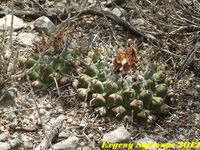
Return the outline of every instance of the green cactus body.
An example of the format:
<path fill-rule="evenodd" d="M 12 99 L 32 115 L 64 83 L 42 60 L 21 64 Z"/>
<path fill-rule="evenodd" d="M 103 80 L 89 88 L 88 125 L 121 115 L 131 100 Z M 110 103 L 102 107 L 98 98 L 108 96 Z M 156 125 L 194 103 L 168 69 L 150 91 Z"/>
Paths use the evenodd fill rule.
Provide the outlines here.
<path fill-rule="evenodd" d="M 118 117 L 123 117 L 127 112 L 125 108 L 122 106 L 115 106 L 117 107 L 113 107 L 111 110 L 112 114 L 113 114 L 117 117 L 120 118 Z"/>
<path fill-rule="evenodd" d="M 169 77 L 168 76 L 165 80 L 165 84 L 168 86 L 172 86 L 173 84 L 173 79 Z"/>
<path fill-rule="evenodd" d="M 100 106 L 104 106 L 106 102 L 106 101 L 103 95 L 98 93 L 93 93 L 92 95 L 92 99 L 90 101 L 90 106 L 95 107 Z"/>
<path fill-rule="evenodd" d="M 31 58 L 28 58 L 30 59 L 25 62 L 25 66 L 28 70 L 29 69 L 34 66 L 34 63 L 35 65 L 37 61 L 35 59 Z"/>
<path fill-rule="evenodd" d="M 131 88 L 129 88 L 125 89 L 123 92 L 122 90 L 122 94 L 121 94 L 123 98 L 123 102 L 124 100 L 125 105 L 128 105 L 130 101 L 131 100 L 135 98 L 136 98 L 136 94 L 135 90 Z"/>
<path fill-rule="evenodd" d="M 168 90 L 166 84 L 160 84 L 156 85 L 155 93 L 157 95 L 155 96 L 164 97 L 166 96 Z"/>
<path fill-rule="evenodd" d="M 145 80 L 147 80 L 151 78 L 157 68 L 157 65 L 153 63 L 149 63 L 147 66 L 147 67 L 143 74 Z"/>
<path fill-rule="evenodd" d="M 144 106 L 144 108 L 148 109 L 150 106 L 150 105 L 152 98 L 152 94 L 150 90 L 142 90 L 139 96 L 139 99 L 143 100 Z"/>
<path fill-rule="evenodd" d="M 144 106 L 143 101 L 135 99 L 131 101 L 129 105 L 130 108 L 132 108 L 130 109 L 134 111 L 134 113 L 140 112 L 143 108 L 144 107 L 143 104 Z"/>
<path fill-rule="evenodd" d="M 72 75 L 76 75 L 78 76 L 73 83 L 73 87 L 77 92 L 77 97 L 85 102 L 89 103 L 89 105 L 98 111 L 101 116 L 112 114 L 116 117 L 124 117 L 122 116 L 133 114 L 133 117 L 139 118 L 145 120 L 146 122 L 150 122 L 155 119 L 154 115 L 167 113 L 169 107 L 165 104 L 170 104 L 171 100 L 174 96 L 174 93 L 172 89 L 173 80 L 165 75 L 164 66 L 157 63 L 149 63 L 146 69 L 138 70 L 134 73 L 130 72 L 122 73 L 113 71 L 115 67 L 111 64 L 113 56 L 113 51 L 109 50 L 111 53 L 104 55 L 104 53 L 109 51 L 105 49 L 99 53 L 87 53 L 87 57 L 80 62 L 81 51 L 79 49 L 79 45 L 76 45 L 68 49 L 65 59 L 61 56 L 52 57 L 47 55 L 44 56 L 33 71 L 27 74 L 29 78 L 32 82 L 34 87 L 39 88 L 45 85 L 56 85 L 51 83 L 56 79 L 59 86 L 69 83 L 69 78 L 66 74 Z M 31 58 L 24 62 L 22 66 L 28 69 L 35 65 L 38 59 L 31 55 Z"/>
<path fill-rule="evenodd" d="M 120 90 L 121 88 L 122 90 L 126 88 L 128 88 L 128 84 L 126 80 L 124 79 L 119 79 L 118 81 L 117 79 L 117 84 Z"/>
<path fill-rule="evenodd" d="M 143 84 L 144 89 L 148 90 L 149 89 L 153 91 L 155 90 L 155 82 L 150 79 L 146 80 L 145 80 Z"/>
<path fill-rule="evenodd" d="M 53 71 L 52 67 L 50 65 L 44 64 L 40 66 L 40 81 L 46 84 L 49 84 L 53 82 L 49 77 L 49 76 Z"/>
<path fill-rule="evenodd" d="M 153 80 L 159 84 L 162 83 L 166 82 L 165 81 L 166 76 L 165 75 L 163 72 L 164 71 L 160 71 L 153 74 Z"/>
<path fill-rule="evenodd" d="M 174 90 L 169 90 L 171 91 L 168 91 L 165 98 L 165 102 L 168 104 L 174 96 L 175 95 L 173 91 Z"/>
<path fill-rule="evenodd" d="M 85 73 L 86 74 L 91 77 L 94 77 L 98 75 L 99 73 L 99 72 L 98 68 L 94 65 L 90 65 L 86 68 Z"/>
<path fill-rule="evenodd" d="M 150 109 L 157 112 L 159 111 L 161 106 L 163 105 L 164 101 L 162 97 L 153 97 L 151 104 Z"/>
<path fill-rule="evenodd" d="M 105 71 L 103 71 L 99 73 L 98 77 L 99 81 L 103 82 L 107 80 L 107 75 Z"/>
<path fill-rule="evenodd" d="M 87 90 L 89 89 L 83 88 L 79 88 L 77 91 L 77 97 L 81 99 L 81 100 L 85 100 L 87 96 L 89 91 Z"/>
<path fill-rule="evenodd" d="M 148 119 L 150 115 L 150 111 L 146 109 L 143 109 L 143 110 L 136 114 L 136 115 L 139 119 L 143 119 L 147 121 L 147 119 Z"/>
<path fill-rule="evenodd" d="M 105 88 L 104 87 L 103 83 L 101 81 L 94 79 L 92 82 L 92 88 L 94 93 L 102 93 L 100 94 L 104 93 Z"/>
<path fill-rule="evenodd" d="M 68 61 L 64 61 L 64 65 L 60 71 L 60 73 L 65 74 L 72 74 L 73 72 L 74 70 L 75 72 L 75 64 L 72 62 Z"/>
<path fill-rule="evenodd" d="M 103 83 L 105 88 L 105 92 L 108 94 L 115 93 L 118 91 L 118 85 L 114 82 L 111 80 L 109 80 Z"/>
<path fill-rule="evenodd" d="M 122 105 L 123 104 L 123 100 L 122 96 L 118 95 L 120 94 L 114 93 L 112 94 L 111 94 L 107 97 L 107 101 L 105 102 L 107 102 L 107 106 L 110 108 L 116 106 Z"/>
<path fill-rule="evenodd" d="M 64 62 L 65 63 L 64 59 L 63 59 L 60 57 L 55 57 L 52 62 L 52 67 L 55 72 L 61 72 L 64 66 Z"/>
<path fill-rule="evenodd" d="M 38 72 L 35 71 L 37 70 L 34 70 L 29 73 L 28 74 L 29 78 L 31 81 L 35 81 L 35 80 L 39 79 L 40 76 Z"/>
<path fill-rule="evenodd" d="M 164 114 L 168 114 L 169 112 L 169 106 L 167 104 L 163 104 L 160 108 L 159 112 L 157 113 Z"/>
<path fill-rule="evenodd" d="M 135 91 L 136 92 L 136 96 L 138 96 L 140 94 L 141 86 L 139 82 L 134 82 L 132 85 L 132 87 Z"/>
<path fill-rule="evenodd" d="M 59 81 L 58 79 L 58 84 L 61 85 L 61 86 L 66 84 L 69 83 L 70 79 L 69 81 L 69 77 L 61 76 L 63 77 L 60 77 Z"/>
<path fill-rule="evenodd" d="M 100 115 L 101 116 L 105 116 L 107 113 L 107 108 L 104 106 L 100 107 L 99 107 L 96 109 Z"/>
<path fill-rule="evenodd" d="M 88 88 L 89 84 L 90 86 L 91 81 L 91 77 L 85 74 L 81 74 L 78 80 L 78 87 L 81 88 Z"/>
<path fill-rule="evenodd" d="M 164 102 L 163 98 L 161 97 L 153 97 L 152 102 L 153 105 L 157 106 L 161 106 Z"/>
<path fill-rule="evenodd" d="M 44 87 L 44 84 L 38 80 L 36 80 L 32 82 L 32 86 L 37 89 L 40 89 Z"/>

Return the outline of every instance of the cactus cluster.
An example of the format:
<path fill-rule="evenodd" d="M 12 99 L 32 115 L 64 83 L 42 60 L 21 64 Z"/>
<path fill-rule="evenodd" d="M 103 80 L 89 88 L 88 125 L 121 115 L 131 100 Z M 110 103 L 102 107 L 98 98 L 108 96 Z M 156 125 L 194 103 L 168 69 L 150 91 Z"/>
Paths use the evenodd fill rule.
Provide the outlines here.
<path fill-rule="evenodd" d="M 65 74 L 72 74 L 73 70 L 74 72 L 75 65 L 74 67 L 74 62 L 68 61 L 63 58 L 59 56 L 51 57 L 47 55 L 45 55 L 41 60 L 39 63 L 39 59 L 37 56 L 33 56 L 28 59 L 29 60 L 23 61 L 20 63 L 27 69 L 29 69 L 35 65 L 34 69 L 28 73 L 28 79 L 32 81 L 34 86 L 41 87 L 44 85 L 48 85 L 55 82 L 54 81 L 55 78 L 59 85 L 62 85 L 66 83 L 68 79 L 65 76 Z"/>
<path fill-rule="evenodd" d="M 166 77 L 165 72 L 163 65 L 155 63 L 151 63 L 147 65 L 146 69 L 140 72 L 134 74 L 139 77 L 136 79 L 129 74 L 127 72 L 125 76 L 119 73 L 116 73 L 113 64 L 113 54 L 116 49 L 114 48 L 105 47 L 104 49 L 89 52 L 85 59 L 77 59 L 77 57 L 80 58 L 81 54 L 76 54 L 72 49 L 71 54 L 69 48 L 65 54 L 66 55 L 56 56 L 55 57 L 45 56 L 43 57 L 41 62 L 28 74 L 29 79 L 35 83 L 50 84 L 57 80 L 59 85 L 65 84 L 65 74 L 73 74 L 73 71 L 77 69 L 76 63 L 74 61 L 70 61 L 70 58 L 76 58 L 79 63 L 79 67 L 81 71 L 78 72 L 78 79 L 74 81 L 73 85 L 77 92 L 77 97 L 83 100 L 88 103 L 91 107 L 95 108 L 101 116 L 110 115 L 116 117 L 121 118 L 127 115 L 142 119 L 150 122 L 154 119 L 157 114 L 162 114 L 168 112 L 168 106 L 174 94 L 171 87 L 172 81 L 169 77 Z M 24 63 L 26 68 L 28 69 L 37 64 L 38 58 L 32 57 Z"/>
<path fill-rule="evenodd" d="M 143 119 L 150 122 L 158 114 L 168 113 L 167 107 L 170 100 L 173 96 L 173 92 L 170 88 L 170 84 L 172 84 L 172 80 L 166 76 L 164 72 L 164 68 L 160 65 L 155 63 L 153 64 L 149 64 L 145 71 L 141 72 L 139 76 L 141 76 L 139 81 L 135 81 L 129 78 L 123 78 L 114 74 L 109 74 L 109 72 L 106 72 L 106 69 L 98 69 L 99 63 L 88 65 L 85 69 L 84 73 L 79 76 L 79 79 L 74 82 L 74 85 L 77 89 L 77 97 L 88 102 L 90 106 L 98 110 L 99 114 L 103 116 L 110 115 L 121 118 L 127 115 L 132 115 L 137 118 Z"/>

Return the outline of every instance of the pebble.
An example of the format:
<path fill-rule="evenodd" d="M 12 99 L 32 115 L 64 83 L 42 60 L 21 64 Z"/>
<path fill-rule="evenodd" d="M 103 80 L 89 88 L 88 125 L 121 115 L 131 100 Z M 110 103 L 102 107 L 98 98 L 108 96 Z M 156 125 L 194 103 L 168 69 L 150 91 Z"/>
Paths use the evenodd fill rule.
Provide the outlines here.
<path fill-rule="evenodd" d="M 138 143 L 142 143 L 140 145 L 144 145 L 148 145 L 148 143 L 156 143 L 156 141 L 154 141 L 154 140 L 147 137 L 140 139 L 134 142 L 134 145 L 138 145 L 137 144 L 139 145 Z M 146 148 L 142 147 L 144 148 L 140 147 L 142 148 L 137 147 L 139 148 L 134 148 L 134 150 L 141 150 L 145 149 L 152 150 L 156 150 L 156 148 L 154 147 L 150 147 Z M 145 144 L 145 143 L 146 143 L 147 144 Z"/>
<path fill-rule="evenodd" d="M 49 34 L 53 32 L 55 28 L 55 26 L 53 22 L 47 17 L 45 16 L 43 16 L 39 18 L 34 21 L 34 26 L 36 29 L 37 30 L 40 32 L 45 32 L 43 33 Z"/>
<path fill-rule="evenodd" d="M 6 88 L 5 93 L 4 91 L 0 98 L 0 102 L 3 101 L 7 100 L 5 101 L 10 100 L 14 100 L 15 97 L 18 90 L 15 88 L 12 87 L 7 89 Z"/>
<path fill-rule="evenodd" d="M 19 138 L 15 138 L 15 139 L 10 140 L 10 144 L 12 148 L 18 147 L 22 142 L 21 141 Z"/>
<path fill-rule="evenodd" d="M 124 126 L 120 126 L 122 127 L 119 127 L 116 129 L 112 131 L 109 131 L 111 132 L 105 134 L 102 139 L 102 143 L 104 141 L 114 143 L 123 142 L 127 142 L 129 141 L 131 137 L 130 138 L 130 133 L 128 132 Z"/>
<path fill-rule="evenodd" d="M 59 133 L 58 138 L 68 138 L 69 137 L 71 133 L 70 132 L 66 130 L 67 131 L 63 131 Z"/>
<path fill-rule="evenodd" d="M 144 26 L 145 24 L 145 20 L 141 18 L 135 18 L 137 19 L 132 19 L 130 22 L 131 25 L 140 26 Z"/>
<path fill-rule="evenodd" d="M 92 150 L 89 146 L 85 146 L 81 148 L 83 149 L 81 150 Z"/>
<path fill-rule="evenodd" d="M 10 150 L 11 148 L 11 147 L 8 143 L 4 142 L 0 142 L 0 150 Z"/>
<path fill-rule="evenodd" d="M 32 33 L 31 33 L 21 32 L 23 33 L 19 33 L 18 37 L 17 35 L 17 41 L 18 39 L 19 43 L 27 46 L 33 46 L 33 42 L 34 42 L 36 36 Z"/>
<path fill-rule="evenodd" d="M 123 15 L 121 14 L 125 14 L 127 12 L 122 8 L 115 8 L 112 10 L 112 14 L 113 13 L 119 17 Z"/>
<path fill-rule="evenodd" d="M 9 135 L 9 132 L 7 131 L 0 134 L 0 141 L 2 142 L 6 141 Z"/>
<path fill-rule="evenodd" d="M 75 136 L 72 136 L 67 139 L 57 143 L 52 146 L 54 150 L 76 150 L 79 140 L 80 139 Z"/>
<path fill-rule="evenodd" d="M 12 15 L 6 15 L 6 16 L 0 19 L 0 30 L 5 30 L 5 26 L 8 28 L 6 29 L 10 29 L 11 27 L 11 25 Z M 13 30 L 17 30 L 22 29 L 25 25 L 23 20 L 22 19 L 15 16 L 13 16 Z M 5 21 L 6 19 L 6 23 Z"/>
<path fill-rule="evenodd" d="M 32 149 L 33 147 L 33 143 L 28 141 L 25 141 L 24 144 L 24 148 L 27 149 Z"/>

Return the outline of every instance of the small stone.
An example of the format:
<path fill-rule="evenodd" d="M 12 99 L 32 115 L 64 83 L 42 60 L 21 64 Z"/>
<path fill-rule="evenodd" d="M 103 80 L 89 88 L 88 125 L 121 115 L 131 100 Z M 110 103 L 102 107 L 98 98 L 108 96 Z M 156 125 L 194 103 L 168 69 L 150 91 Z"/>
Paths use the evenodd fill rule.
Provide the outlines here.
<path fill-rule="evenodd" d="M 43 16 L 39 18 L 34 21 L 34 25 L 36 29 L 40 32 L 42 32 L 42 31 L 46 33 L 47 34 L 49 34 L 53 32 L 55 28 L 55 26 L 51 20 L 47 17 L 45 16 Z"/>
<path fill-rule="evenodd" d="M 12 148 L 18 147 L 22 142 L 21 141 L 19 138 L 14 138 L 16 139 L 10 140 L 10 144 Z"/>
<path fill-rule="evenodd" d="M 116 129 L 110 132 L 105 134 L 103 137 L 102 142 L 104 141 L 106 142 L 117 143 L 121 142 L 125 142 L 129 141 L 131 137 L 130 138 L 130 133 L 128 132 L 124 126 L 120 126 L 122 127 L 119 127 Z"/>
<path fill-rule="evenodd" d="M 121 14 L 125 14 L 127 12 L 122 8 L 115 8 L 112 10 L 112 14 L 113 13 L 119 17 L 123 15 Z"/>
<path fill-rule="evenodd" d="M 29 33 L 23 32 L 21 34 L 20 32 L 17 38 L 17 39 L 19 42 L 21 44 L 29 46 L 33 46 L 33 43 L 35 39 L 35 35 L 33 33 Z"/>
<path fill-rule="evenodd" d="M 154 144 L 152 143 L 156 144 L 156 141 L 153 140 L 149 138 L 145 137 L 145 138 L 140 139 L 134 142 L 134 145 L 148 145 L 148 143 L 151 143 Z M 137 147 L 139 148 L 134 148 L 134 150 L 142 150 L 147 148 L 144 147 L 139 147 L 141 148 Z M 156 148 L 154 147 L 148 147 L 148 150 L 156 150 Z"/>
<path fill-rule="evenodd" d="M 85 146 L 81 148 L 83 149 L 81 150 L 92 150 L 89 146 Z"/>
<path fill-rule="evenodd" d="M 11 28 L 11 25 L 12 15 L 6 15 L 6 16 L 0 19 L 0 30 L 4 30 L 7 29 L 7 30 Z M 13 16 L 13 30 L 18 30 L 24 27 L 25 25 L 23 20 L 15 16 Z"/>
<path fill-rule="evenodd" d="M 67 131 L 63 131 L 59 133 L 58 137 L 61 138 L 68 138 L 70 136 L 70 132 L 66 130 Z"/>
<path fill-rule="evenodd" d="M 145 24 L 145 20 L 141 18 L 135 18 L 137 19 L 132 19 L 130 22 L 131 25 L 140 26 L 144 26 Z"/>
<path fill-rule="evenodd" d="M 10 113 L 6 115 L 6 119 L 10 121 L 11 122 L 16 118 L 18 117 L 16 116 L 15 112 L 10 112 Z"/>
<path fill-rule="evenodd" d="M 4 142 L 0 142 L 0 150 L 10 150 L 11 148 L 11 147 L 8 143 Z"/>
<path fill-rule="evenodd" d="M 14 100 L 15 96 L 16 96 L 17 90 L 16 88 L 11 88 L 13 87 L 6 89 L 5 92 L 4 91 L 0 98 L 0 102 L 6 100 Z"/>
<path fill-rule="evenodd" d="M 0 136 L 0 141 L 2 142 L 6 141 L 7 137 L 8 139 L 9 133 L 8 131 L 5 132 L 1 133 Z"/>
<path fill-rule="evenodd" d="M 72 136 L 67 139 L 57 143 L 52 146 L 54 150 L 75 150 L 78 144 L 79 140 L 80 139 L 74 136 Z"/>
<path fill-rule="evenodd" d="M 33 147 L 33 143 L 28 141 L 25 141 L 24 144 L 24 148 L 27 149 L 32 149 Z"/>

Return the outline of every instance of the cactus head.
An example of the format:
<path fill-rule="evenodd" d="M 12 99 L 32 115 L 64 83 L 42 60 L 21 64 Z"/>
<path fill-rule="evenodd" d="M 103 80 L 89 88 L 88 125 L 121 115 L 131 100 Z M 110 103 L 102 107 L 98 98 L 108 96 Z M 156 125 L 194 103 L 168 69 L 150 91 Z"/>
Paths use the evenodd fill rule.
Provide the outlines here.
<path fill-rule="evenodd" d="M 131 101 L 129 105 L 130 109 L 131 107 L 131 110 L 135 111 L 133 112 L 136 113 L 140 112 L 143 108 L 144 107 L 143 104 L 144 106 L 143 101 L 135 99 Z"/>
<path fill-rule="evenodd" d="M 165 81 L 166 75 L 162 72 L 164 71 L 160 71 L 153 74 L 153 80 L 156 82 L 160 84 L 160 83 L 164 83 Z"/>
<path fill-rule="evenodd" d="M 104 89 L 105 91 L 103 83 L 101 81 L 94 79 L 92 82 L 92 88 L 94 93 L 104 93 Z"/>
<path fill-rule="evenodd" d="M 115 82 L 111 80 L 106 80 L 108 81 L 104 82 L 105 92 L 111 94 L 112 93 L 116 93 L 118 90 L 118 86 Z"/>
<path fill-rule="evenodd" d="M 125 108 L 124 107 L 120 105 L 120 106 L 113 107 L 111 110 L 112 114 L 115 114 L 113 115 L 119 118 L 123 117 L 126 113 L 127 112 Z"/>
<path fill-rule="evenodd" d="M 155 93 L 157 95 L 155 96 L 164 97 L 166 96 L 168 90 L 166 84 L 160 84 L 156 85 Z"/>
<path fill-rule="evenodd" d="M 90 65 L 86 68 L 85 73 L 86 74 L 91 77 L 94 77 L 98 75 L 99 73 L 99 72 L 98 68 L 94 65 Z"/>
<path fill-rule="evenodd" d="M 89 89 L 83 88 L 79 88 L 77 91 L 77 97 L 81 99 L 81 100 L 85 100 L 87 96 L 89 91 L 87 90 Z"/>
<path fill-rule="evenodd" d="M 110 108 L 115 106 L 119 106 L 119 105 L 123 104 L 123 100 L 122 96 L 118 95 L 120 94 L 114 93 L 112 94 L 110 94 L 107 99 L 107 106 Z"/>
<path fill-rule="evenodd" d="M 134 89 L 132 88 L 128 88 L 124 90 L 123 90 L 121 95 L 122 95 L 124 103 L 124 105 L 128 105 L 128 104 L 132 99 L 136 98 L 136 93 Z"/>
<path fill-rule="evenodd" d="M 85 74 L 81 74 L 78 80 L 78 87 L 84 88 L 88 88 L 88 86 L 89 86 L 91 81 L 91 77 Z"/>
<path fill-rule="evenodd" d="M 100 106 L 102 107 L 97 107 L 96 110 L 99 114 L 101 116 L 106 116 L 107 112 L 107 108 L 104 106 Z"/>
<path fill-rule="evenodd" d="M 93 93 L 92 95 L 92 99 L 90 101 L 90 106 L 95 107 L 100 106 L 104 106 L 106 102 L 106 101 L 103 95 L 98 93 Z"/>

